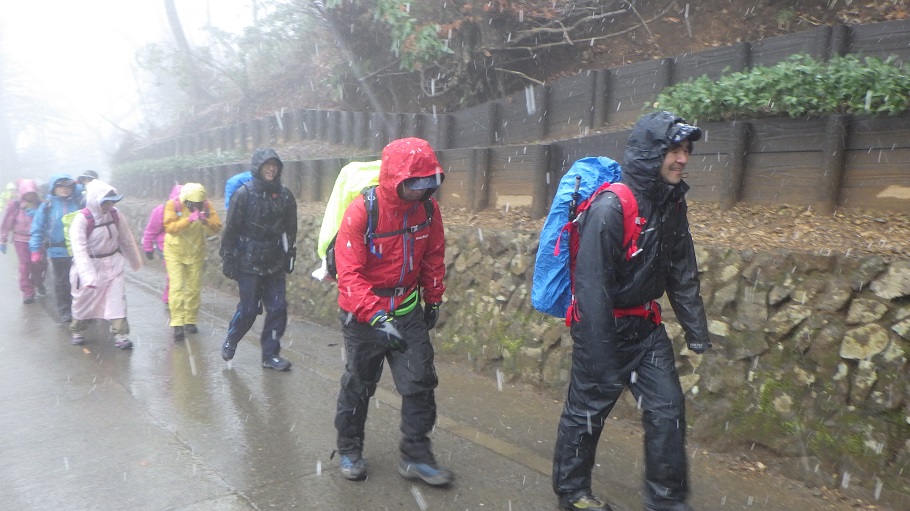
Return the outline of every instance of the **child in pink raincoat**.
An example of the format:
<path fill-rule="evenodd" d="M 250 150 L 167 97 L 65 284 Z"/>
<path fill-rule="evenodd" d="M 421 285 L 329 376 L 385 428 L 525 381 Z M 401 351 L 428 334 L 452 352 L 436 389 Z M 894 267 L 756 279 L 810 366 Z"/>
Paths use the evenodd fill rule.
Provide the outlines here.
<path fill-rule="evenodd" d="M 110 321 L 115 346 L 122 349 L 132 348 L 129 333 L 124 273 L 124 265 L 128 262 L 134 271 L 142 267 L 141 254 L 129 226 L 129 221 L 113 205 L 122 198 L 111 185 L 96 179 L 86 185 L 86 208 L 76 214 L 70 227 L 70 237 L 73 253 L 73 264 L 70 276 L 73 300 L 72 306 L 71 343 L 77 345 L 83 344 L 88 320 L 98 318 Z"/>
<path fill-rule="evenodd" d="M 164 226 L 164 213 L 166 202 L 155 207 L 150 214 L 148 222 L 144 232 L 142 242 L 145 255 L 148 260 L 153 260 L 156 249 L 163 257 L 164 249 L 164 242 L 166 232 Z M 172 189 L 168 200 L 178 201 L 180 192 L 182 185 L 177 184 Z M 167 305 L 169 302 L 169 275 L 166 279 L 166 285 L 162 297 L 162 301 Z"/>
<path fill-rule="evenodd" d="M 23 303 L 28 304 L 34 303 L 36 291 L 42 295 L 46 293 L 43 283 L 47 263 L 42 259 L 33 263 L 29 248 L 30 232 L 33 219 L 40 202 L 37 184 L 33 179 L 19 179 L 16 198 L 9 201 L 0 228 L 0 253 L 7 254 L 7 242 L 11 232 L 19 263 L 19 287 L 23 295 Z"/>

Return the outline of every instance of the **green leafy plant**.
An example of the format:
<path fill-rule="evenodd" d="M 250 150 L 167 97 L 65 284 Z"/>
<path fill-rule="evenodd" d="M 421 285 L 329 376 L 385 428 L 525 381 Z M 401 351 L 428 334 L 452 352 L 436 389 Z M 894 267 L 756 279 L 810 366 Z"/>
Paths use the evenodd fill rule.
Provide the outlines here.
<path fill-rule="evenodd" d="M 906 72 L 891 58 L 884 60 L 872 57 L 859 58 L 855 56 L 836 57 L 825 62 L 800 53 L 770 67 L 757 66 L 747 71 L 731 73 L 716 79 L 704 76 L 665 88 L 648 108 L 672 111 L 692 121 L 705 121 L 776 116 L 802 117 L 806 115 L 840 113 L 874 115 L 893 115 L 910 110 L 910 82 L 906 78 Z"/>
<path fill-rule="evenodd" d="M 223 164 L 245 162 L 248 157 L 248 153 L 236 151 L 209 153 L 175 156 L 166 158 L 138 160 L 114 164 L 113 173 L 116 179 L 124 179 L 132 176 L 160 174 L 184 171 L 188 169 L 203 167 L 210 167 Z"/>
<path fill-rule="evenodd" d="M 399 60 L 399 67 L 404 70 L 411 71 L 418 71 L 445 55 L 454 53 L 448 46 L 446 40 L 439 37 L 440 26 L 436 24 L 430 24 L 420 25 L 417 19 L 410 12 L 413 3 L 397 0 L 376 0 L 374 10 L 374 20 L 379 21 L 387 26 L 391 42 L 390 50 Z M 340 0 L 330 0 L 326 2 L 326 9 L 335 9 L 343 7 L 344 2 Z M 417 5 L 416 0 L 413 5 Z"/>

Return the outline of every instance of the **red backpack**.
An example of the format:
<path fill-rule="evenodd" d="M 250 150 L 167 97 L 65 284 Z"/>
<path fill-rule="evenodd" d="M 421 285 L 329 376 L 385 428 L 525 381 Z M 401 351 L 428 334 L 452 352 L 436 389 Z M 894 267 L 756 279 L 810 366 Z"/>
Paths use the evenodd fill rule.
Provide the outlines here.
<path fill-rule="evenodd" d="M 630 260 L 642 250 L 637 247 L 637 241 L 646 222 L 645 218 L 639 216 L 638 204 L 630 188 L 621 182 L 613 183 L 605 182 L 592 194 L 578 204 L 577 200 L 581 197 L 573 195 L 573 202 L 570 206 L 569 220 L 564 226 L 559 236 L 567 232 L 569 237 L 569 275 L 571 283 L 571 300 L 566 315 L 566 325 L 571 326 L 572 322 L 579 320 L 575 295 L 575 280 L 574 276 L 580 240 L 580 235 L 578 225 L 578 219 L 588 209 L 595 198 L 604 192 L 609 191 L 614 193 L 619 198 L 623 213 L 623 244 L 626 260 Z M 554 251 L 554 256 L 558 256 L 560 251 L 560 244 L 558 239 Z"/>

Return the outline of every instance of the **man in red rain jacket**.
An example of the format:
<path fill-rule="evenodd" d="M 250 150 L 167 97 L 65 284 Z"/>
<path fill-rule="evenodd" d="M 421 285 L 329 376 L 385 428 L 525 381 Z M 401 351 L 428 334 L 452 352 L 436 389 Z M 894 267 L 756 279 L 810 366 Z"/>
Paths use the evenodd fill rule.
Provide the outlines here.
<path fill-rule="evenodd" d="M 371 193 L 366 191 L 349 205 L 339 228 L 335 248 L 342 328 L 346 352 L 346 365 L 339 394 L 335 422 L 342 474 L 349 480 L 363 480 L 366 476 L 366 465 L 362 455 L 369 398 L 374 394 L 386 359 L 402 399 L 399 474 L 408 479 L 420 479 L 433 486 L 445 486 L 454 480 L 454 473 L 437 465 L 428 435 L 436 420 L 434 351 L 428 333 L 435 325 L 444 290 L 444 231 L 438 205 L 432 195 L 445 177 L 429 142 L 416 138 L 394 140 L 383 150 L 378 187 Z"/>

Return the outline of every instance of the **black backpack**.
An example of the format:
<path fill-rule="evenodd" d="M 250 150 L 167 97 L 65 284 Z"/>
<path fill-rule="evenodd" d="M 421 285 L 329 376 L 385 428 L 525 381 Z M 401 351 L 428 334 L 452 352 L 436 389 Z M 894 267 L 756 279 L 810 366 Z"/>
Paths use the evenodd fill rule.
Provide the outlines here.
<path fill-rule="evenodd" d="M 423 203 L 426 214 L 426 220 L 416 225 L 382 233 L 376 233 L 375 229 L 378 222 L 378 202 L 376 198 L 375 186 L 370 186 L 361 191 L 367 212 L 367 224 L 363 238 L 364 244 L 370 247 L 370 252 L 376 255 L 374 240 L 403 234 L 407 232 L 415 233 L 430 226 L 434 213 L 433 201 L 429 198 Z M 337 268 L 335 258 L 335 245 L 337 238 L 337 232 L 329 244 L 326 251 L 326 275 L 332 279 L 337 279 Z"/>

